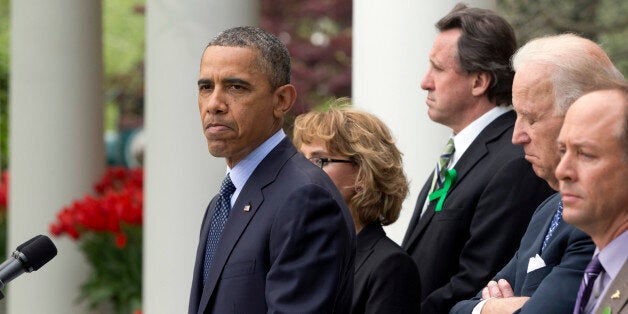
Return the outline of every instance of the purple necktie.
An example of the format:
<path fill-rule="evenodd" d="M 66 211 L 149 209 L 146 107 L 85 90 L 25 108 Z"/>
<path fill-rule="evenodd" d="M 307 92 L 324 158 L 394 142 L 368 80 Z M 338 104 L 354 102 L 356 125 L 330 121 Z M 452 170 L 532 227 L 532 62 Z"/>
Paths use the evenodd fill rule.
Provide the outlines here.
<path fill-rule="evenodd" d="M 596 254 L 586 268 L 584 274 L 577 297 L 576 302 L 574 309 L 574 314 L 579 314 L 586 313 L 585 310 L 591 294 L 595 280 L 604 269 L 601 264 L 598 257 L 599 254 Z"/>
<path fill-rule="evenodd" d="M 209 233 L 206 244 L 204 265 L 203 270 L 203 287 L 205 284 L 211 263 L 223 230 L 228 219 L 231 206 L 230 199 L 236 188 L 232 182 L 228 174 L 224 180 L 223 180 L 216 205 L 213 215 L 211 219 Z"/>

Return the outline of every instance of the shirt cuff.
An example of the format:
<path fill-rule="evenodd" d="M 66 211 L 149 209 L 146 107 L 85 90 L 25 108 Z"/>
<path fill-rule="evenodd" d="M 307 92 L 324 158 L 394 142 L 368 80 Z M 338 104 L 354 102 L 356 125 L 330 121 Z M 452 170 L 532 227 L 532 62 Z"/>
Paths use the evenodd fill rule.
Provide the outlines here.
<path fill-rule="evenodd" d="M 478 303 L 473 309 L 472 314 L 480 314 L 483 308 L 483 307 L 487 301 L 491 299 L 490 297 L 489 299 L 485 299 Z"/>

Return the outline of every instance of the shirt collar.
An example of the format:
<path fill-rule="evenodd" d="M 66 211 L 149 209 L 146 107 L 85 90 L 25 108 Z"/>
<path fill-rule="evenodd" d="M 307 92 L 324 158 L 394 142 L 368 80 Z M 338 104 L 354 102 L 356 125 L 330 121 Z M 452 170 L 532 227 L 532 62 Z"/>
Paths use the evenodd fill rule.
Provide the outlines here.
<path fill-rule="evenodd" d="M 596 248 L 596 254 L 599 250 L 599 259 L 603 267 L 605 272 L 613 279 L 616 277 L 624 263 L 628 257 L 628 229 L 621 234 L 621 235 L 614 239 L 606 246 L 601 251 Z"/>
<path fill-rule="evenodd" d="M 241 190 L 257 167 L 261 162 L 286 136 L 282 129 L 281 129 L 250 153 L 246 157 L 236 164 L 234 168 L 227 167 L 227 175 L 228 173 L 236 189 L 231 199 L 233 204 L 237 198 Z"/>
<path fill-rule="evenodd" d="M 452 168 L 479 134 L 491 123 L 501 115 L 512 110 L 512 106 L 496 106 L 471 123 L 456 135 L 452 135 L 454 142 L 455 150 L 452 161 L 449 168 Z"/>

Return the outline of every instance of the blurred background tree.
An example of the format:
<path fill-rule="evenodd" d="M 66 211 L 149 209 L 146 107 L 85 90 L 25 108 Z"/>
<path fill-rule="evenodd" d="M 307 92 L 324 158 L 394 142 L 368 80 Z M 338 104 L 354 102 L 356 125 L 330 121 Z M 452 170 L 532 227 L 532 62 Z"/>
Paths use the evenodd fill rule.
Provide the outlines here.
<path fill-rule="evenodd" d="M 103 42 L 105 105 L 105 142 L 107 146 L 107 160 L 110 165 L 121 165 L 129 167 L 136 167 L 141 165 L 130 153 L 132 140 L 140 133 L 143 125 L 144 99 L 144 66 L 145 22 L 145 0 L 136 0 L 124 1 L 106 0 L 102 2 L 103 8 Z"/>
<path fill-rule="evenodd" d="M 331 98 L 351 97 L 352 0 L 316 0 L 304 1 L 282 0 L 260 0 L 261 8 L 259 26 L 277 35 L 287 46 L 292 57 L 292 83 L 297 88 L 298 97 L 291 114 L 286 120 L 284 125 L 287 132 L 291 131 L 293 119 L 296 115 L 309 111 L 312 107 L 324 103 Z"/>
<path fill-rule="evenodd" d="M 560 1 L 548 0 L 497 0 L 498 11 L 512 24 L 516 32 L 519 45 L 522 45 L 532 38 L 552 34 L 571 32 L 593 40 L 601 45 L 618 68 L 624 75 L 628 75 L 628 1 L 622 0 L 564 0 Z"/>

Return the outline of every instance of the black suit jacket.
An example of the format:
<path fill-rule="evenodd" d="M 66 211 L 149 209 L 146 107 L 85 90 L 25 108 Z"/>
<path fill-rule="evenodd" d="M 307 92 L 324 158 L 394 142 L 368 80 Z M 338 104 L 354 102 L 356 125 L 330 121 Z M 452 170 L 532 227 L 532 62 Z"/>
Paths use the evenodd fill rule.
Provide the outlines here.
<path fill-rule="evenodd" d="M 216 197 L 209 203 L 201 229 L 190 298 L 189 313 L 347 313 L 350 309 L 353 284 L 353 270 L 355 254 L 355 230 L 349 211 L 333 183 L 325 173 L 298 153 L 290 141 L 286 137 L 257 167 L 242 189 L 233 207 L 223 232 L 209 272 L 206 284 L 202 286 L 202 268 L 210 218 L 216 202 Z"/>
<path fill-rule="evenodd" d="M 457 172 L 458 178 L 451 188 L 440 212 L 434 210 L 437 201 L 432 201 L 423 216 L 419 217 L 432 180 L 431 175 L 419 195 L 415 210 L 402 245 L 418 265 L 421 281 L 421 309 L 423 314 L 436 313 L 447 313 L 456 302 L 473 297 L 477 291 L 505 265 L 514 253 L 519 242 L 536 207 L 553 192 L 546 183 L 535 175 L 530 165 L 524 158 L 522 148 L 512 144 L 511 140 L 516 114 L 511 110 L 497 118 L 480 133 L 454 166 Z"/>
<path fill-rule="evenodd" d="M 515 255 L 505 267 L 495 276 L 492 280 L 506 279 L 511 285 L 516 296 L 526 296 L 531 297 L 518 312 L 531 314 L 540 313 L 572 313 L 583 273 L 593 254 L 595 247 L 591 239 L 588 235 L 571 225 L 561 221 L 551 237 L 545 249 L 541 254 L 542 244 L 554 214 L 558 207 L 561 196 L 557 193 L 546 200 L 537 210 L 534 215 Z M 452 309 L 451 313 L 471 313 L 474 307 L 481 301 L 481 291 L 471 300 L 461 301 Z M 537 254 L 544 260 L 546 266 L 529 272 L 527 271 L 530 258 Z"/>
<path fill-rule="evenodd" d="M 420 291 L 418 270 L 412 259 L 395 243 L 387 237 L 380 223 L 376 222 L 364 227 L 357 236 L 357 250 L 356 257 L 353 301 L 351 313 L 357 314 L 362 313 L 379 313 L 386 314 L 390 313 L 401 314 L 420 313 L 419 302 Z"/>

